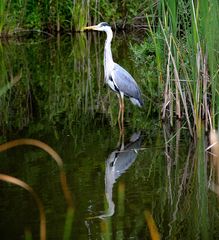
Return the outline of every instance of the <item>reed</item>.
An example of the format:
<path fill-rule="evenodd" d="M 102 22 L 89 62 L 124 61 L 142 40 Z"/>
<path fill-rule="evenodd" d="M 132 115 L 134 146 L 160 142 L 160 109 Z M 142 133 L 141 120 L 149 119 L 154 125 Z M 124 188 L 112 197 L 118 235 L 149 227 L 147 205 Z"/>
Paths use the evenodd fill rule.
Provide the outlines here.
<path fill-rule="evenodd" d="M 3 0 L 0 3 L 0 37 L 3 37 L 11 34 L 12 29 L 15 27 L 15 20 L 11 14 L 11 1 Z"/>
<path fill-rule="evenodd" d="M 12 19 L 10 15 L 10 9 L 11 1 L 3 0 L 0 3 L 0 37 L 1 37 L 8 34 L 10 27 L 9 29 L 10 23 L 10 22 Z"/>
<path fill-rule="evenodd" d="M 209 2 L 203 1 L 196 3 L 193 1 L 186 2 L 182 1 L 161 1 L 159 6 L 160 20 L 156 30 L 158 35 L 162 33 L 166 47 L 164 50 L 166 57 L 163 62 L 166 67 L 166 73 L 164 97 L 162 112 L 163 119 L 168 119 L 172 125 L 175 117 L 180 119 L 185 118 L 187 122 L 187 126 L 192 136 L 196 136 L 201 126 L 201 121 L 204 121 L 204 126 L 206 131 L 212 128 L 218 120 L 218 108 L 216 102 L 218 99 L 218 81 L 219 77 L 218 72 L 218 55 L 217 51 L 218 47 L 218 25 L 219 21 L 218 10 L 219 5 L 217 1 L 213 1 Z M 210 24 L 213 28 L 207 28 Z M 158 45 L 156 41 L 153 42 Z"/>
<path fill-rule="evenodd" d="M 5 22 L 6 15 L 5 11 L 6 13 L 5 7 L 6 9 L 6 1 L 2 0 L 4 1 L 1 1 L 0 6 L 0 17 L 1 15 L 0 22 L 0 34 L 2 34 L 2 32 Z"/>
<path fill-rule="evenodd" d="M 90 13 L 89 11 L 90 5 L 90 1 L 83 1 L 76 3 L 76 2 L 71 6 L 69 6 L 69 9 L 71 13 L 71 29 L 75 31 L 80 31 L 82 28 L 83 27 L 90 23 L 89 18 Z"/>

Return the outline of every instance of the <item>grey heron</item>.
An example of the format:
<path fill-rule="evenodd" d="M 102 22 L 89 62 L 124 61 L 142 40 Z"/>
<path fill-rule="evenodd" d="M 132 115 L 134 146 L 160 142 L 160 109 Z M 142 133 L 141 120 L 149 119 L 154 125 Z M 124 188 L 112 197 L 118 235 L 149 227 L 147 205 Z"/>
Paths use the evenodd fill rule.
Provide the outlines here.
<path fill-rule="evenodd" d="M 143 106 L 143 102 L 140 89 L 137 84 L 133 77 L 123 68 L 118 64 L 113 61 L 112 53 L 111 48 L 111 42 L 113 37 L 113 33 L 111 28 L 109 24 L 105 22 L 102 22 L 97 25 L 90 26 L 82 28 L 84 29 L 82 30 L 89 30 L 104 31 L 107 35 L 106 42 L 105 40 L 104 55 L 104 70 L 105 80 L 106 82 L 113 91 L 116 92 L 119 98 L 119 107 L 118 121 L 120 129 L 121 131 L 120 120 L 122 123 L 122 131 L 124 128 L 124 96 L 129 98 L 133 104 L 138 106 L 141 107 Z"/>

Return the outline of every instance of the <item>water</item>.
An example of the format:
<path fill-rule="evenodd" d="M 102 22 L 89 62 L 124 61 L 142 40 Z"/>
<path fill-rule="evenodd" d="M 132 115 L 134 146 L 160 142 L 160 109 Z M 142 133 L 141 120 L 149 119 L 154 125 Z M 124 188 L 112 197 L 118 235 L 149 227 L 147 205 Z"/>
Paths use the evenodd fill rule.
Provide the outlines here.
<path fill-rule="evenodd" d="M 188 130 L 184 128 L 183 123 L 178 122 L 172 127 L 159 121 L 160 102 L 153 100 L 151 91 L 156 92 L 157 82 L 156 68 L 147 63 L 139 63 L 130 47 L 136 44 L 140 44 L 143 39 L 135 36 L 117 35 L 113 43 L 113 51 L 114 59 L 132 73 L 143 91 L 146 104 L 143 110 L 139 110 L 126 101 L 125 130 L 124 136 L 120 136 L 117 123 L 118 101 L 116 97 L 103 83 L 103 63 L 102 65 L 104 35 L 94 34 L 80 34 L 73 36 L 64 36 L 60 38 L 45 39 L 41 37 L 24 39 L 1 44 L 1 93 L 0 97 L 1 109 L 1 143 L 22 138 L 38 139 L 53 148 L 62 158 L 67 181 L 64 190 L 60 182 L 60 169 L 48 153 L 37 147 L 25 145 L 12 148 L 0 153 L 0 172 L 17 178 L 29 184 L 39 196 L 45 208 L 47 239 L 83 239 L 152 239 L 149 226 L 154 223 L 162 239 L 218 239 L 218 213 L 217 194 L 209 188 L 214 180 L 214 167 L 210 164 L 212 160 L 204 150 L 207 143 L 204 137 L 200 139 L 197 146 L 188 136 Z M 39 239 L 39 212 L 32 196 L 25 189 L 0 181 L 0 214 L 1 218 L 0 229 L 1 239 L 24 239 L 25 232 L 31 232 L 33 239 Z M 65 198 L 66 187 L 73 201 L 74 218 L 68 217 L 69 224 L 65 224 L 69 203 Z M 153 222 L 146 215 L 146 210 L 152 216 Z"/>

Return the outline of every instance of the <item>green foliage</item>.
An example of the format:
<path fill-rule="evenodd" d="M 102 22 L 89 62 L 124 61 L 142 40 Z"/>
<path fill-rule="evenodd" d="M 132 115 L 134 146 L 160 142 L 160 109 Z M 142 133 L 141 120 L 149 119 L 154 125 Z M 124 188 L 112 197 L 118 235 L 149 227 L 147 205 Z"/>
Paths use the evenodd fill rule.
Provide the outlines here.
<path fill-rule="evenodd" d="M 97 9 L 100 16 L 99 17 L 101 21 L 106 21 L 112 23 L 116 26 L 117 25 L 122 28 L 124 28 L 126 24 L 129 25 L 135 25 L 135 24 L 139 26 L 141 25 L 145 25 L 145 17 L 148 12 L 150 7 L 153 3 L 154 2 L 150 0 L 138 1 L 130 1 L 132 0 L 120 1 L 115 0 L 113 1 L 105 0 L 101 0 Z M 94 1 L 90 1 L 93 7 L 92 10 L 94 9 Z M 91 15 L 93 16 L 94 14 L 91 10 Z"/>
<path fill-rule="evenodd" d="M 135 59 L 133 60 L 137 61 L 138 64 L 143 64 L 147 63 L 152 62 L 151 60 L 155 61 L 155 47 L 151 40 L 151 39 L 147 38 L 142 44 L 137 44 L 133 46 L 132 47 L 132 51 L 133 49 Z"/>
<path fill-rule="evenodd" d="M 41 18 L 39 13 L 37 12 L 33 12 L 29 14 L 26 18 L 26 27 L 30 29 L 34 28 L 35 29 L 40 29 L 41 27 Z"/>
<path fill-rule="evenodd" d="M 55 0 L 38 1 L 30 0 L 8 1 L 4 0 L 0 4 L 0 11 L 1 15 L 0 24 L 0 34 L 3 30 L 4 34 L 8 34 L 8 29 L 10 29 L 10 33 L 19 28 L 45 30 L 51 32 L 58 31 L 80 30 L 83 26 L 101 21 L 106 21 L 112 24 L 124 27 L 127 23 L 128 25 L 137 24 L 145 24 L 145 17 L 153 1 L 149 0 L 141 1 L 140 0 L 134 1 L 129 0 L 125 1 L 118 1 L 116 0 L 112 1 L 106 0 L 96 1 L 97 0 L 86 1 L 82 0 L 78 1 L 65 0 L 67 1 Z"/>
<path fill-rule="evenodd" d="M 136 44 L 133 46 L 131 46 L 131 50 L 132 50 L 134 54 L 134 57 L 133 62 L 134 60 L 136 66 L 139 71 L 142 82 L 141 84 L 143 88 L 143 94 L 147 97 L 147 101 L 150 101 L 154 103 L 152 104 L 159 104 L 159 100 L 161 100 L 159 90 L 158 92 L 159 87 L 159 83 L 157 80 L 159 73 L 154 71 L 155 68 L 156 70 L 156 51 L 155 46 L 151 38 L 149 37 L 141 44 Z M 153 110 L 157 109 L 158 108 L 153 108 Z"/>

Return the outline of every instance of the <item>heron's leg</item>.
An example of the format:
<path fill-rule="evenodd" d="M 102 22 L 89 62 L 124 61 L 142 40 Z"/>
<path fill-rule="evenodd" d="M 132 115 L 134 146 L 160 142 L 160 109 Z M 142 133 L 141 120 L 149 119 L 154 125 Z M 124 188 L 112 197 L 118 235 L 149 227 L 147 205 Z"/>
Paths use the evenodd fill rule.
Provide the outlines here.
<path fill-rule="evenodd" d="M 121 139 L 120 151 L 124 151 L 124 131 L 121 135 L 120 133 Z"/>
<path fill-rule="evenodd" d="M 117 94 L 119 101 L 119 108 L 118 119 L 118 123 L 120 131 L 121 133 L 121 118 L 120 120 L 121 116 L 121 111 L 122 107 L 121 98 L 119 94 Z"/>
<path fill-rule="evenodd" d="M 124 131 L 120 130 L 119 140 L 118 140 L 117 144 L 117 148 L 121 150 L 119 151 L 123 151 L 124 149 Z"/>
<path fill-rule="evenodd" d="M 121 93 L 121 110 L 122 114 L 121 118 L 122 126 L 122 130 L 124 133 L 124 95 L 125 94 Z"/>

